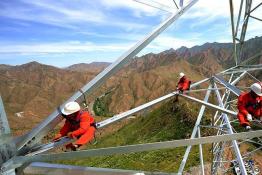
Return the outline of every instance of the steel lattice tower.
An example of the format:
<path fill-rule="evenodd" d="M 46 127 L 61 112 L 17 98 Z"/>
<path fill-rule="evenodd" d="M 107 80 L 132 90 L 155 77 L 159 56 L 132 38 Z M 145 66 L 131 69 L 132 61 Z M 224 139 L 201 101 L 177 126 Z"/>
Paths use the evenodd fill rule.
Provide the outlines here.
<path fill-rule="evenodd" d="M 261 3 L 252 8 L 252 0 L 241 0 L 236 22 L 235 21 L 233 1 L 229 0 L 231 16 L 232 36 L 234 47 L 233 55 L 236 65 L 233 67 L 191 85 L 191 89 L 188 94 L 201 91 L 207 91 L 203 99 L 198 99 L 189 95 L 180 94 L 176 91 L 149 102 L 130 110 L 114 116 L 97 124 L 97 128 L 99 129 L 129 116 L 133 114 L 149 108 L 154 105 L 178 95 L 186 99 L 197 103 L 201 105 L 192 134 L 190 139 L 185 139 L 135 145 L 78 151 L 77 152 L 57 153 L 48 154 L 44 152 L 72 141 L 70 138 L 65 137 L 58 142 L 53 142 L 46 144 L 41 144 L 42 138 L 62 120 L 61 114 L 61 110 L 68 101 L 78 101 L 84 96 L 88 96 L 106 80 L 117 71 L 126 63 L 135 56 L 161 33 L 173 23 L 199 0 L 192 0 L 185 5 L 181 0 L 179 7 L 174 0 L 173 1 L 177 9 L 172 15 L 144 38 L 131 48 L 92 80 L 83 87 L 64 103 L 60 106 L 41 123 L 26 134 L 17 138 L 12 138 L 1 98 L 0 100 L 0 162 L 1 174 L 9 175 L 22 174 L 25 167 L 29 167 L 35 171 L 42 174 L 53 170 L 57 173 L 64 174 L 69 174 L 77 172 L 96 174 L 134 174 L 139 175 L 152 173 L 150 172 L 110 169 L 81 167 L 41 163 L 29 163 L 36 162 L 42 162 L 58 160 L 64 160 L 74 158 L 79 159 L 87 157 L 130 153 L 187 146 L 187 148 L 177 174 L 182 174 L 192 147 L 194 144 L 199 146 L 201 174 L 206 174 L 205 170 L 202 146 L 204 144 L 213 144 L 212 149 L 213 159 L 210 174 L 217 174 L 219 172 L 227 173 L 233 168 L 239 168 L 240 173 L 244 175 L 248 173 L 245 164 L 245 160 L 249 155 L 262 148 L 262 144 L 259 139 L 262 135 L 262 130 L 237 133 L 233 126 L 236 121 L 237 111 L 235 107 L 236 99 L 242 91 L 235 85 L 246 77 L 259 81 L 249 72 L 256 71 L 262 70 L 262 64 L 250 65 L 249 63 L 261 55 L 261 52 L 249 59 L 244 59 L 243 50 L 245 46 L 245 38 L 248 27 L 249 18 L 262 20 L 251 14 L 261 6 Z M 243 154 L 238 146 L 245 142 L 256 142 L 260 147 L 248 153 Z M 203 126 L 201 122 L 205 116 L 206 108 L 216 110 L 211 123 Z M 201 128 L 211 128 L 216 130 L 215 135 L 201 137 Z M 210 103 L 209 98 L 212 93 L 217 101 L 214 103 Z M 225 156 L 229 149 L 232 153 L 233 157 L 229 159 Z M 209 84 L 205 89 L 198 89 L 202 84 Z M 144 4 L 151 5 L 143 1 L 137 1 Z M 152 5 L 151 6 L 162 9 L 164 8 Z M 253 121 L 260 125 L 259 121 Z M 166 174 L 164 173 L 153 173 L 156 174 Z M 234 164 L 230 168 L 229 164 Z M 257 137 L 256 141 L 252 139 Z"/>

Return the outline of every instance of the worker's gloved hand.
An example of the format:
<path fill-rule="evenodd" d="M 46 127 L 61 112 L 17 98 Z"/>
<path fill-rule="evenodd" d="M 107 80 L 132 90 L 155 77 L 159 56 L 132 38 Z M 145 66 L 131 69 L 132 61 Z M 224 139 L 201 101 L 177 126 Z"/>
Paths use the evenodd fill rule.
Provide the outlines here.
<path fill-rule="evenodd" d="M 73 132 L 69 132 L 67 135 L 68 137 L 74 139 L 75 137 L 73 134 Z"/>
<path fill-rule="evenodd" d="M 63 136 L 60 134 L 61 133 L 57 134 L 53 140 L 54 142 L 59 141 L 59 139 Z"/>
<path fill-rule="evenodd" d="M 251 114 L 247 114 L 247 119 L 248 121 L 252 121 L 252 115 Z"/>
<path fill-rule="evenodd" d="M 67 135 L 67 137 L 72 138 L 74 138 L 72 136 L 72 132 L 68 132 Z"/>

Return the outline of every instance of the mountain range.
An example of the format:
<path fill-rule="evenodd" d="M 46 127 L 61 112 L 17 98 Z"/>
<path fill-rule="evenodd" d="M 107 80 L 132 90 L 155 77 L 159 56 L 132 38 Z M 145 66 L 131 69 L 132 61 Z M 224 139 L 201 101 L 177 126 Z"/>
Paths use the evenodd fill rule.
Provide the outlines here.
<path fill-rule="evenodd" d="M 140 57 L 136 57 L 126 65 L 117 73 L 105 82 L 103 86 L 97 89 L 91 97 L 88 97 L 88 101 L 92 102 L 99 96 L 106 93 L 101 100 L 105 109 L 113 114 L 122 112 L 161 96 L 173 91 L 175 89 L 179 72 L 183 72 L 194 82 L 202 79 L 231 66 L 234 65 L 232 53 L 233 44 L 229 43 L 207 43 L 200 46 L 195 46 L 191 48 L 182 47 L 176 50 L 170 49 L 157 54 L 150 53 Z M 73 65 L 65 68 L 59 68 L 34 62 L 16 66 L 4 65 L 0 65 L 0 92 L 4 102 L 11 126 L 15 134 L 19 135 L 30 129 L 48 115 L 59 105 L 111 63 L 98 62 L 87 64 L 82 63 Z M 246 42 L 246 48 L 243 53 L 243 60 L 244 60 L 262 51 L 262 37 L 256 37 Z M 255 64 L 262 63 L 262 56 L 259 56 L 256 60 Z M 22 116 L 18 117 L 18 112 L 22 112 Z M 261 77 L 261 72 L 256 74 Z M 31 122 L 23 122 L 28 119 Z"/>

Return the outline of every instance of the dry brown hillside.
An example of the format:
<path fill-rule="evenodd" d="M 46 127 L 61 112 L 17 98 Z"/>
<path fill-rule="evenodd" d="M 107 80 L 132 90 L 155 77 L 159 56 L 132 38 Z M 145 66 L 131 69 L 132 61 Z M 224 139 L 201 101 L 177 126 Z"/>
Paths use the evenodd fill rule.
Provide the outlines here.
<path fill-rule="evenodd" d="M 104 102 L 109 112 L 116 113 L 122 112 L 159 97 L 173 91 L 176 85 L 178 73 L 182 71 L 194 82 L 220 71 L 232 64 L 232 53 L 230 44 L 216 43 L 207 43 L 201 46 L 196 46 L 189 49 L 184 47 L 176 50 L 171 49 L 157 54 L 151 53 L 141 57 L 136 57 L 116 74 L 107 81 L 103 86 L 98 88 L 97 90 L 89 100 L 90 103 L 97 97 L 106 93 Z M 0 90 L 10 122 L 10 124 L 15 134 L 20 134 L 26 130 L 30 129 L 45 118 L 59 105 L 108 65 L 108 63 L 78 64 L 62 69 L 51 66 L 40 64 L 36 62 L 32 62 L 27 64 L 16 66 L 0 65 Z M 251 40 L 254 45 L 254 54 L 262 48 L 261 44 L 262 36 Z M 249 56 L 252 50 L 244 55 Z M 258 61 L 261 63 L 262 57 Z"/>
<path fill-rule="evenodd" d="M 90 80 L 96 75 L 88 72 L 83 73 L 60 69 L 55 67 L 40 64 L 36 62 L 32 62 L 19 66 L 14 66 L 0 69 L 0 90 L 10 122 L 11 126 L 15 131 L 15 133 L 19 133 L 31 128 L 38 123 L 45 117 L 51 113 L 54 109 L 66 99 L 71 96 L 73 92 L 80 88 L 82 85 Z M 20 115 L 15 114 L 19 112 L 25 112 Z"/>
<path fill-rule="evenodd" d="M 30 129 L 45 118 L 60 104 L 97 74 L 93 70 L 80 72 L 66 69 L 61 69 L 54 67 L 33 62 L 19 66 L 11 66 L 0 69 L 0 91 L 3 98 L 12 129 L 14 130 L 15 134 L 20 134 Z M 177 79 L 177 74 L 182 70 L 195 80 L 202 78 L 197 72 L 193 70 L 191 65 L 185 61 L 177 60 L 162 66 L 157 62 L 161 61 L 161 58 L 152 58 L 151 62 L 147 64 L 148 58 L 142 59 L 136 58 L 139 60 L 135 60 L 123 69 L 115 76 L 108 80 L 103 87 L 99 88 L 96 94 L 98 96 L 110 89 L 114 89 L 110 94 L 110 101 L 109 108 L 111 112 L 116 113 L 124 111 L 161 96 L 174 90 Z M 139 63 L 141 67 L 137 69 L 132 66 Z M 150 68 L 151 63 L 155 65 L 155 68 Z M 20 115 L 16 113 L 24 112 Z M 149 69 L 143 69 L 144 66 Z"/>

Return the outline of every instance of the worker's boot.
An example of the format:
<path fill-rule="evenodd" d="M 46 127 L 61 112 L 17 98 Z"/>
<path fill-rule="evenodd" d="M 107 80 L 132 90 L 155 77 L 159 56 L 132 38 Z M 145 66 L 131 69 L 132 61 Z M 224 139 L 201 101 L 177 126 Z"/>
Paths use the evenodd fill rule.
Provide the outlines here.
<path fill-rule="evenodd" d="M 70 152 L 72 149 L 73 144 L 71 143 L 70 143 L 66 145 L 65 148 L 64 152 Z"/>
<path fill-rule="evenodd" d="M 71 149 L 73 151 L 79 151 L 81 149 L 79 147 L 82 145 L 72 144 Z"/>
<path fill-rule="evenodd" d="M 247 125 L 245 128 L 247 130 L 251 130 L 251 127 Z"/>

